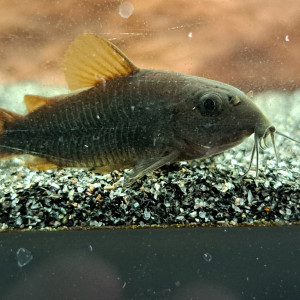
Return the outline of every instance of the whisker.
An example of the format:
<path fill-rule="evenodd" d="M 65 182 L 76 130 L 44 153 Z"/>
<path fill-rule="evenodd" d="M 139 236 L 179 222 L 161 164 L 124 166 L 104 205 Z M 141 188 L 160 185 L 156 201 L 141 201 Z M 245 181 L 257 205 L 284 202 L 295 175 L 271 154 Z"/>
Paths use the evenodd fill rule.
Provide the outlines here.
<path fill-rule="evenodd" d="M 246 176 L 249 171 L 250 171 L 253 161 L 255 151 L 256 145 L 257 144 L 254 144 L 252 150 L 251 154 L 250 163 L 248 168 L 244 174 L 243 173 L 242 177 Z"/>
<path fill-rule="evenodd" d="M 277 131 L 274 126 L 270 126 L 265 132 L 264 135 L 259 137 L 257 133 L 254 134 L 254 143 L 251 154 L 250 162 L 249 166 L 247 170 L 243 175 L 242 177 L 244 177 L 250 170 L 253 163 L 254 157 L 255 154 L 256 158 L 256 178 L 258 177 L 259 167 L 259 149 L 260 147 L 263 151 L 264 150 L 269 147 L 267 143 L 267 138 L 270 134 L 271 138 L 272 146 L 274 150 L 276 158 L 277 168 L 279 165 L 279 158 L 275 142 L 275 133 L 295 142 L 299 144 L 300 144 L 300 141 L 298 141 L 282 133 Z"/>
<path fill-rule="evenodd" d="M 259 150 L 258 148 L 259 138 L 257 134 L 256 133 L 254 137 L 255 141 L 255 145 L 256 159 L 256 179 L 258 176 L 259 160 Z"/>
<path fill-rule="evenodd" d="M 300 141 L 298 141 L 280 132 L 279 133 L 276 129 L 275 133 L 282 136 L 295 142 L 299 144 L 300 144 Z"/>
<path fill-rule="evenodd" d="M 260 138 L 259 141 L 259 147 L 263 150 L 267 149 L 265 147 L 265 146 L 262 145 L 263 138 Z"/>
<path fill-rule="evenodd" d="M 271 139 L 272 145 L 275 153 L 277 165 L 277 168 L 279 164 L 279 160 L 277 151 L 275 141 L 275 137 L 274 132 L 271 132 Z"/>

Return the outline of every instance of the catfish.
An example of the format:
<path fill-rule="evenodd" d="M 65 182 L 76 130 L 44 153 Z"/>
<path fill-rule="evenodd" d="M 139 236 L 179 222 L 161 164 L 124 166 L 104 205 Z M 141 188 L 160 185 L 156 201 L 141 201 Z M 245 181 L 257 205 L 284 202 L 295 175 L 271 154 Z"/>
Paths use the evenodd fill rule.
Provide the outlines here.
<path fill-rule="evenodd" d="M 23 116 L 4 109 L 0 109 L 0 159 L 26 154 L 33 156 L 29 166 L 41 170 L 60 168 L 92 168 L 96 172 L 102 173 L 122 169 L 132 168 L 123 181 L 124 187 L 129 186 L 138 179 L 168 163 L 207 157 L 224 151 L 237 145 L 254 133 L 254 142 L 249 169 L 256 153 L 256 176 L 258 172 L 258 149 L 266 147 L 266 139 L 270 136 L 277 157 L 274 136 L 278 134 L 300 143 L 282 133 L 278 132 L 251 99 L 251 93 L 247 94 L 228 84 L 200 77 L 170 71 L 138 68 L 119 48 L 107 40 L 90 33 L 78 36 L 66 52 L 63 65 L 66 80 L 71 93 L 54 97 L 44 97 L 32 95 L 25 95 L 24 100 L 28 113 Z"/>

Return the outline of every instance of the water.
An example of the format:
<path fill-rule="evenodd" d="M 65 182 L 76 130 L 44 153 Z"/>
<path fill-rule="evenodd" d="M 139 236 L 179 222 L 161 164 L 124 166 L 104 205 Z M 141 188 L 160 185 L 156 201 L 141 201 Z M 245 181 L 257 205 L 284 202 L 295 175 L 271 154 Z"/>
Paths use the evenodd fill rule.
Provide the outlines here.
<path fill-rule="evenodd" d="M 174 228 L 122 230 L 124 229 L 42 232 L 0 233 L 0 278 L 0 291 L 1 299 L 142 299 L 195 299 L 200 295 L 206 295 L 207 299 L 296 299 L 300 292 L 299 278 L 300 250 L 299 228 L 295 226 L 284 226 L 280 227 L 226 228 L 192 228 Z M 16 253 L 18 253 L 18 263 L 16 263 Z"/>

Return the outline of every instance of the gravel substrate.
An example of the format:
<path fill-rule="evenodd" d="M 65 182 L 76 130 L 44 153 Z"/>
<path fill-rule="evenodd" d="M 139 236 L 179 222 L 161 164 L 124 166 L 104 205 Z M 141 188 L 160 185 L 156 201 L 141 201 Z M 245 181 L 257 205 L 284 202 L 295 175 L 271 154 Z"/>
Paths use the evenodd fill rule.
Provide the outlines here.
<path fill-rule="evenodd" d="M 246 176 L 242 177 L 249 164 L 253 139 L 249 139 L 239 146 L 215 157 L 198 161 L 182 162 L 165 166 L 125 189 L 119 187 L 114 190 L 106 190 L 105 186 L 111 185 L 121 177 L 123 173 L 116 171 L 111 174 L 101 175 L 78 169 L 65 169 L 43 172 L 30 170 L 22 165 L 22 158 L 0 162 L 0 229 L 53 228 L 68 227 L 142 225 L 201 224 L 224 225 L 300 223 L 300 145 L 278 136 L 276 142 L 280 162 L 277 168 L 274 152 L 271 148 L 260 152 L 260 165 L 259 176 L 255 179 L 255 166 Z M 258 95 L 256 100 L 278 130 L 300 141 L 300 91 L 292 93 L 280 93 L 270 92 Z"/>

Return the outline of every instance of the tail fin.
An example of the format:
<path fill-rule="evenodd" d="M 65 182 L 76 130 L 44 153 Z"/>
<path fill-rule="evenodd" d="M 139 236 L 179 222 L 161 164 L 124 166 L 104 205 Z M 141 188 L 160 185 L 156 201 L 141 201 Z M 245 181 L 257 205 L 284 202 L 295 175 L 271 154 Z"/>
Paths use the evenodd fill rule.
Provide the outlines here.
<path fill-rule="evenodd" d="M 6 124 L 12 122 L 17 119 L 20 115 L 0 108 L 0 138 L 3 133 L 4 133 L 5 127 Z M 7 158 L 11 156 L 15 156 L 15 154 L 10 153 L 8 148 L 1 147 L 1 142 L 0 144 L 0 159 L 2 159 Z"/>

